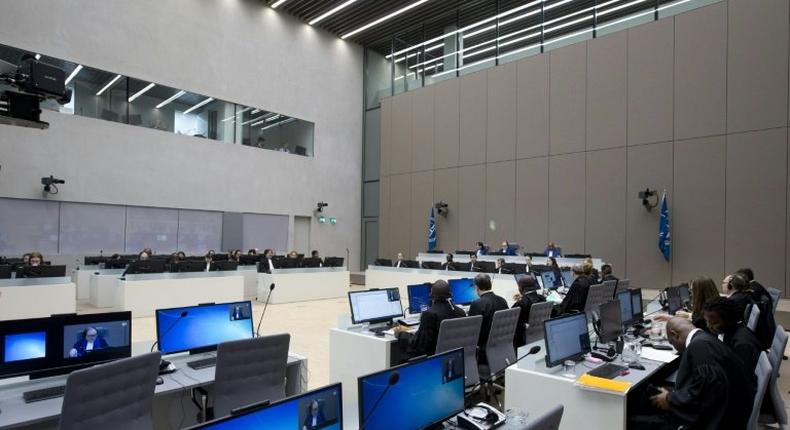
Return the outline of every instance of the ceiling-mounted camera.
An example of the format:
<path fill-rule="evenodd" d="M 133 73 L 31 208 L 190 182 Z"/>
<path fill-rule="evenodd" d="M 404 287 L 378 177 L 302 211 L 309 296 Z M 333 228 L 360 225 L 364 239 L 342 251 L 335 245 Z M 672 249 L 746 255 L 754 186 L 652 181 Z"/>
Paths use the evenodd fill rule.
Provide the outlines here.
<path fill-rule="evenodd" d="M 327 204 L 329 203 L 321 202 L 323 201 L 317 203 L 316 213 L 317 212 L 322 212 L 324 207 L 330 206 Z"/>
<path fill-rule="evenodd" d="M 59 191 L 56 184 L 65 184 L 65 180 L 56 178 L 51 175 L 48 177 L 41 177 L 41 184 L 44 185 L 44 194 L 57 194 Z"/>
<path fill-rule="evenodd" d="M 66 104 L 71 101 L 72 91 L 65 86 L 65 72 L 59 67 L 39 61 L 35 57 L 26 54 L 22 58 L 13 73 L 0 73 L 0 124 L 4 124 L 43 129 L 49 128 L 49 124 L 40 120 L 41 109 L 40 104 L 43 100 L 51 99 L 61 104 Z"/>

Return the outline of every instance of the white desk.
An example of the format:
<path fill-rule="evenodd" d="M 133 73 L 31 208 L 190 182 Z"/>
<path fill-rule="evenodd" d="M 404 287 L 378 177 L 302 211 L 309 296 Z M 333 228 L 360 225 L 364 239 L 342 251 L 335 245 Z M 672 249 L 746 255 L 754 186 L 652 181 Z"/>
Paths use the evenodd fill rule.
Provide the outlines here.
<path fill-rule="evenodd" d="M 72 282 L 74 282 L 76 286 L 76 298 L 78 301 L 83 300 L 88 300 L 90 292 L 89 288 L 90 286 L 90 275 L 98 271 L 103 271 L 99 265 L 83 265 L 73 270 L 71 276 Z"/>
<path fill-rule="evenodd" d="M 102 269 L 93 272 L 89 276 L 89 303 L 93 306 L 99 308 L 110 308 L 115 306 L 116 292 L 118 279 L 123 273 L 125 269 Z"/>
<path fill-rule="evenodd" d="M 224 302 L 240 301 L 244 299 L 244 277 L 236 271 L 169 273 L 128 275 L 124 278 L 116 278 L 115 301 L 114 307 L 118 309 L 132 311 L 135 317 L 154 315 L 156 309 L 191 306 L 201 303 Z"/>
<path fill-rule="evenodd" d="M 478 261 L 494 262 L 499 258 L 504 258 L 506 263 L 526 264 L 526 260 L 524 256 L 507 256 L 485 255 L 478 258 Z M 425 261 L 445 263 L 447 254 L 419 253 L 416 259 L 421 262 Z M 576 264 L 582 264 L 585 258 L 570 258 L 560 257 L 555 259 L 560 267 L 571 267 Z M 531 258 L 532 264 L 539 265 L 548 265 L 548 257 L 537 256 Z M 470 261 L 469 255 L 463 254 L 454 254 L 454 262 L 464 263 Z M 600 258 L 592 258 L 594 267 L 599 270 L 604 261 Z"/>
<path fill-rule="evenodd" d="M 244 266 L 238 266 L 237 271 L 243 276 L 244 280 L 244 299 L 252 299 L 254 300 L 257 295 L 258 283 L 258 276 L 257 265 L 246 265 Z"/>
<path fill-rule="evenodd" d="M 76 287 L 69 277 L 53 277 L 49 278 L 5 279 L 0 280 L 0 320 L 11 320 L 28 318 L 47 317 L 53 314 L 76 313 Z"/>
<path fill-rule="evenodd" d="M 517 356 L 521 358 L 532 346 L 539 345 L 542 349 L 540 353 L 526 358 L 506 369 L 505 376 L 505 408 L 519 408 L 528 412 L 532 417 L 543 414 L 559 404 L 565 404 L 565 409 L 560 428 L 564 430 L 591 428 L 589 429 L 625 430 L 627 422 L 627 393 L 606 393 L 587 390 L 574 386 L 575 379 L 563 377 L 563 365 L 548 369 L 545 363 L 545 344 L 543 340 L 521 347 Z M 630 392 L 640 383 L 646 380 L 664 366 L 665 364 L 642 359 L 641 363 L 645 366 L 646 371 L 631 369 L 629 374 L 616 379 L 633 383 Z M 576 378 L 589 370 L 583 362 L 576 365 Z"/>
<path fill-rule="evenodd" d="M 155 387 L 155 395 L 153 409 L 154 427 L 158 429 L 177 429 L 196 424 L 197 409 L 189 399 L 189 390 L 201 386 L 211 386 L 214 380 L 215 366 L 194 371 L 185 363 L 216 354 L 212 352 L 192 356 L 184 354 L 168 358 L 179 369 L 174 373 L 162 376 L 164 383 Z M 5 429 L 18 428 L 31 429 L 56 429 L 61 411 L 63 397 L 26 404 L 22 396 L 24 392 L 65 384 L 67 375 L 53 377 L 30 381 L 25 377 L 0 385 L 0 428 Z M 307 391 L 307 360 L 300 355 L 291 353 L 288 358 L 286 373 L 286 396 L 292 396 Z M 136 342 L 133 346 L 133 356 L 147 352 L 151 342 Z"/>
<path fill-rule="evenodd" d="M 350 272 L 344 267 L 325 267 L 321 268 L 274 269 L 271 274 L 265 273 L 258 273 L 258 284 L 257 301 L 264 303 L 269 293 L 270 284 L 275 283 L 275 289 L 271 295 L 270 303 L 276 304 L 334 298 L 341 298 L 347 295 L 350 285 Z"/>

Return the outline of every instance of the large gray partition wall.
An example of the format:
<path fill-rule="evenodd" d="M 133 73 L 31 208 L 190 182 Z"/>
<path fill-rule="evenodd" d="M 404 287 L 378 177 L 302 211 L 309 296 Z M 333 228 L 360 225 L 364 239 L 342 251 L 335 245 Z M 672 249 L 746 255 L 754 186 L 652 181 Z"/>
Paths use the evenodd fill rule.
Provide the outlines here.
<path fill-rule="evenodd" d="M 426 248 L 430 205 L 441 200 L 449 204 L 449 215 L 438 218 L 438 245 L 443 250 L 472 249 L 478 239 L 494 245 L 505 239 L 514 240 L 530 251 L 541 251 L 549 239 L 558 242 L 566 252 L 592 253 L 613 264 L 616 275 L 630 278 L 637 287 L 660 287 L 707 275 L 717 280 L 741 266 L 752 266 L 762 283 L 786 291 L 790 286 L 790 223 L 788 127 L 788 23 L 790 19 L 788 0 L 763 1 L 729 0 L 671 17 L 388 98 L 382 101 L 380 255 L 389 257 L 402 250 L 412 256 Z M 658 249 L 659 209 L 647 212 L 636 194 L 647 187 L 667 192 L 672 223 L 673 262 L 665 262 Z"/>
<path fill-rule="evenodd" d="M 52 175 L 66 179 L 58 194 L 46 199 L 91 203 L 195 209 L 225 212 L 287 215 L 290 219 L 287 238 L 293 238 L 293 217 L 312 215 L 318 201 L 330 203 L 324 214 L 338 219 L 337 225 L 320 224 L 313 218 L 310 247 L 321 250 L 322 255 L 346 256 L 346 247 L 351 250 L 351 267 L 356 269 L 360 248 L 363 73 L 362 48 L 272 9 L 260 0 L 207 1 L 179 0 L 94 1 L 28 0 L 4 3 L 0 9 L 0 43 L 167 85 L 304 119 L 315 123 L 315 157 L 306 157 L 178 135 L 89 118 L 45 112 L 43 119 L 53 125 L 46 131 L 0 126 L 0 197 L 42 199 L 40 177 Z M 268 243 L 255 243 L 257 247 L 275 246 Z"/>

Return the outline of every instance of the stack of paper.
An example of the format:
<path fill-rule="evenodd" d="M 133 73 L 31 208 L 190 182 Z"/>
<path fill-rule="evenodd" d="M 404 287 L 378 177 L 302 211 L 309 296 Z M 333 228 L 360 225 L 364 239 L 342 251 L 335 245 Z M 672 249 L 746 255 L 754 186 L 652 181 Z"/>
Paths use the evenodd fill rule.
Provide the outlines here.
<path fill-rule="evenodd" d="M 641 357 L 648 360 L 656 361 L 664 363 L 669 363 L 679 357 L 674 350 L 658 350 L 648 347 L 643 347 L 641 351 Z"/>

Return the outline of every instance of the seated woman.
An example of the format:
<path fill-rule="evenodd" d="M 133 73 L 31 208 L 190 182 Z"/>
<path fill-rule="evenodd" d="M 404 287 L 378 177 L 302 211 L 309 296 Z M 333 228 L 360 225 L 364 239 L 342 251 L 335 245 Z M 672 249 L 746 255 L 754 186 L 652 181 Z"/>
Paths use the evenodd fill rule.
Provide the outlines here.
<path fill-rule="evenodd" d="M 519 294 L 514 295 L 515 302 L 511 308 L 521 308 L 518 322 L 516 328 L 514 339 L 514 347 L 518 348 L 526 344 L 526 325 L 529 321 L 530 311 L 533 304 L 545 302 L 545 298 L 537 293 L 538 287 L 537 280 L 531 276 L 526 276 L 519 279 L 517 283 L 518 284 Z"/>

